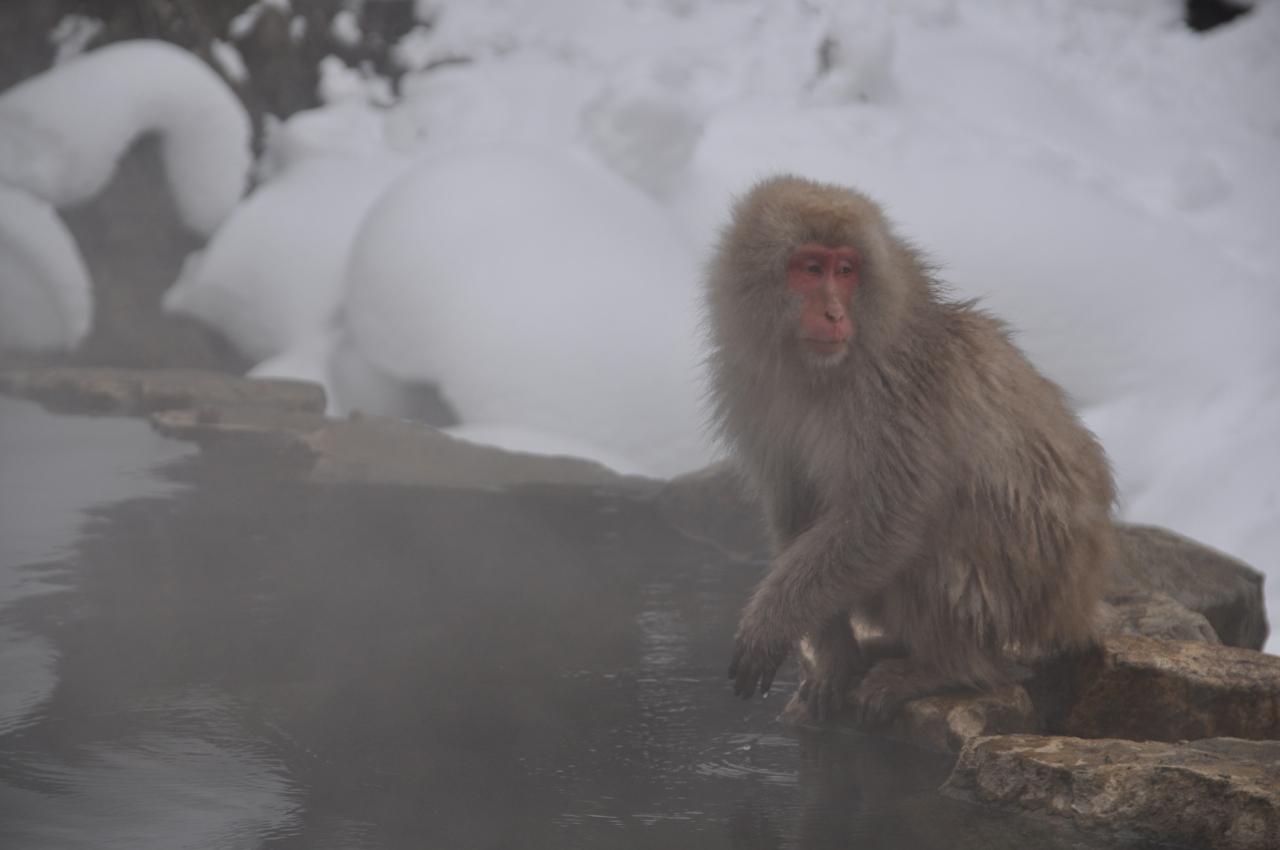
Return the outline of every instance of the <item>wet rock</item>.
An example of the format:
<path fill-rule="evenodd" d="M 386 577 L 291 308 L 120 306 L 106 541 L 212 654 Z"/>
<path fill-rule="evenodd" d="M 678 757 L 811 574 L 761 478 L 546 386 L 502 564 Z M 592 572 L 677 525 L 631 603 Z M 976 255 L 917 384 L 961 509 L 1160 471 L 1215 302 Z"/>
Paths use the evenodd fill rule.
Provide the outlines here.
<path fill-rule="evenodd" d="M 1028 688 L 1050 731 L 1081 737 L 1172 741 L 1224 736 L 1252 739 L 1280 739 L 1280 657 L 1243 649 L 1201 642 L 1161 640 L 1132 636 L 1107 638 L 1100 651 L 1049 664 L 1039 670 Z"/>
<path fill-rule="evenodd" d="M 190 318 L 163 311 L 160 298 L 179 276 L 185 257 L 206 241 L 183 224 L 162 163 L 160 136 L 150 135 L 140 138 L 120 160 L 109 183 L 90 202 L 60 211 L 83 256 L 92 278 L 94 307 L 93 324 L 85 341 L 61 363 L 128 368 L 173 368 L 209 370 L 240 375 L 252 365 L 237 353 L 221 333 Z"/>
<path fill-rule="evenodd" d="M 1173 640 L 1186 640 L 1217 644 L 1221 643 L 1212 626 L 1202 614 L 1187 608 L 1166 594 L 1160 593 L 1115 594 L 1102 604 L 1099 619 L 1103 636 L 1134 635 Z"/>
<path fill-rule="evenodd" d="M 151 416 L 155 428 L 168 435 L 197 442 L 204 450 L 245 453 L 276 461 L 283 472 L 300 475 L 314 482 L 377 483 L 436 487 L 501 488 L 530 484 L 560 484 L 624 487 L 638 491 L 656 490 L 658 482 L 620 475 L 595 462 L 574 458 L 530 455 L 469 443 L 419 423 L 373 417 L 358 417 L 342 420 L 327 419 L 320 415 L 262 408 L 229 408 L 218 410 L 170 410 Z"/>
<path fill-rule="evenodd" d="M 883 736 L 935 752 L 955 754 L 971 741 L 983 736 L 1035 732 L 1040 731 L 1039 719 L 1028 693 L 1021 685 L 1011 684 L 990 692 L 958 692 L 934 695 L 906 703 L 889 729 L 881 732 Z M 783 711 L 782 720 L 800 726 L 813 725 L 804 703 L 795 695 Z M 836 724 L 859 728 L 850 718 L 837 718 Z"/>
<path fill-rule="evenodd" d="M 173 409 L 202 409 L 206 410 L 227 407 L 267 408 L 276 410 L 321 413 L 326 405 L 325 393 L 319 385 L 301 381 L 274 379 L 249 379 L 209 372 L 190 370 L 136 370 L 90 367 L 36 367 L 0 369 L 0 392 L 34 400 L 57 412 L 139 415 Z"/>
<path fill-rule="evenodd" d="M 879 734 L 938 752 L 958 752 L 970 741 L 987 735 L 1046 731 L 1081 737 L 1171 741 L 1216 737 L 1280 740 L 1280 657 L 1209 642 L 1202 635 L 1195 641 L 1162 640 L 1130 635 L 1109 636 L 1098 649 L 1029 661 L 1021 682 L 990 692 L 952 692 L 908 702 L 888 730 L 874 730 Z M 810 726 L 804 704 L 794 697 L 782 714 L 783 721 Z M 837 718 L 833 723 L 858 728 L 851 718 Z"/>
<path fill-rule="evenodd" d="M 540 456 L 511 452 L 456 439 L 426 425 L 377 417 L 356 417 L 340 420 L 324 418 L 325 394 L 320 386 L 302 381 L 242 378 L 192 370 L 132 370 L 84 367 L 0 368 L 0 392 L 35 400 L 59 412 L 147 415 L 156 428 L 169 436 L 198 442 L 205 450 L 253 456 L 267 464 L 267 469 L 320 482 L 388 483 L 442 487 L 506 487 L 527 484 L 567 484 L 622 487 L 638 492 L 657 493 L 660 482 L 618 474 L 597 463 L 577 458 Z"/>
<path fill-rule="evenodd" d="M 658 496 L 661 513 L 688 537 L 712 543 L 736 560 L 768 558 L 768 541 L 759 507 L 750 497 L 744 484 L 726 460 L 672 479 L 663 486 Z"/>
<path fill-rule="evenodd" d="M 1111 596 L 1139 593 L 1164 593 L 1190 610 L 1204 615 L 1222 642 L 1230 646 L 1261 649 L 1270 633 L 1264 605 L 1263 574 L 1238 560 L 1190 539 L 1158 527 L 1120 523 L 1118 527 L 1120 552 L 1113 569 Z"/>
<path fill-rule="evenodd" d="M 966 747 L 942 792 L 948 795 L 1012 811 L 1063 818 L 1091 830 L 1181 846 L 1261 850 L 1280 846 L 1280 741 L 1259 742 L 1222 738 L 1180 744 L 1017 735 L 980 738 Z"/>

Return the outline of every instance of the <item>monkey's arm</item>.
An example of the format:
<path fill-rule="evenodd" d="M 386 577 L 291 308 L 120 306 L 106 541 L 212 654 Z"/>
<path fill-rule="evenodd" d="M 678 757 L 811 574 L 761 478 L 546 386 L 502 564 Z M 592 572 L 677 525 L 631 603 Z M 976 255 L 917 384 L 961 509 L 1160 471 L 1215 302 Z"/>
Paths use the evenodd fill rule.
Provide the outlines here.
<path fill-rule="evenodd" d="M 847 612 L 852 599 L 881 591 L 904 567 L 918 548 L 931 501 L 919 493 L 911 493 L 912 498 L 892 500 L 891 510 L 884 499 L 866 499 L 861 510 L 852 504 L 838 504 L 829 509 L 782 551 L 748 603 L 741 620 L 728 676 L 735 680 L 735 693 L 747 699 L 758 690 L 767 692 L 777 671 L 798 639 Z"/>
<path fill-rule="evenodd" d="M 812 487 L 794 478 L 787 481 L 784 491 L 764 490 L 761 496 L 768 528 L 775 553 L 781 553 L 797 539 L 816 519 L 816 498 Z"/>

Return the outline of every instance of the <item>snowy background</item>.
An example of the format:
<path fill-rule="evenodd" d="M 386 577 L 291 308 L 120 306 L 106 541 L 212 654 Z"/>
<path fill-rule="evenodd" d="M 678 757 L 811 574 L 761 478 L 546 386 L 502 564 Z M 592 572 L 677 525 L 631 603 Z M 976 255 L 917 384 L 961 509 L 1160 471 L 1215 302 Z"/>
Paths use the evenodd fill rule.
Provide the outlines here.
<path fill-rule="evenodd" d="M 778 170 L 857 186 L 884 203 L 902 234 L 925 248 L 957 295 L 979 297 L 1017 328 L 1019 345 L 1073 396 L 1114 460 L 1127 519 L 1162 524 L 1233 553 L 1268 572 L 1271 620 L 1280 617 L 1280 2 L 1261 2 L 1248 15 L 1203 35 L 1188 31 L 1173 0 L 796 0 L 419 0 L 417 25 L 392 51 L 405 74 L 398 85 L 330 56 L 320 65 L 323 106 L 271 124 L 262 155 L 250 157 L 248 117 L 222 80 L 192 55 L 158 42 L 125 42 L 77 56 L 87 23 L 59 27 L 59 66 L 0 93 L 0 347 L 43 350 L 75 347 L 92 322 L 90 273 L 55 211 L 98 193 L 126 147 L 144 131 L 161 134 L 166 173 L 184 223 L 211 241 L 189 259 L 163 305 L 218 327 L 261 374 L 313 378 L 329 388 L 333 412 L 411 413 L 414 383 L 436 384 L 462 424 L 449 429 L 465 438 L 527 450 L 590 456 L 626 472 L 665 476 L 700 467 L 716 456 L 704 436 L 698 315 L 699 271 L 734 195 Z M 266 10 L 290 16 L 289 0 L 261 0 L 233 22 L 212 55 L 227 78 L 244 79 L 237 42 Z M 332 36 L 355 43 L 363 37 L 356 16 L 339 14 Z"/>

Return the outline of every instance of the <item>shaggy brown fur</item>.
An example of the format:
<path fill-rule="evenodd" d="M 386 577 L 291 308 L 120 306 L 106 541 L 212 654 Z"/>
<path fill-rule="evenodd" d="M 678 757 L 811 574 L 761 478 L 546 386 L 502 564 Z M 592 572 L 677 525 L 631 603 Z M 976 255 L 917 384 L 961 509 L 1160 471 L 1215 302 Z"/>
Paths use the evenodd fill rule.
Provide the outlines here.
<path fill-rule="evenodd" d="M 1004 325 L 970 303 L 945 300 L 914 250 L 893 235 L 879 207 L 855 190 L 780 176 L 759 184 L 738 203 L 710 270 L 707 289 L 712 403 L 718 430 L 763 502 L 777 557 L 742 614 L 730 675 L 740 696 L 767 691 L 778 668 L 801 638 L 811 641 L 816 654 L 801 691 L 815 717 L 840 708 L 854 682 L 853 706 L 866 721 L 883 720 L 906 699 L 951 686 L 991 687 L 1004 680 L 1006 651 L 1040 652 L 1086 646 L 1093 640 L 1093 618 L 1113 544 L 1113 480 L 1102 449 L 1069 408 L 1061 389 L 1038 373 L 1010 342 Z M 805 243 L 853 247 L 861 257 L 860 278 L 849 307 L 855 333 L 845 358 L 817 363 L 801 345 L 797 331 L 798 299 L 783 283 L 790 252 Z M 851 615 L 883 633 L 893 659 L 881 660 L 852 636 Z"/>

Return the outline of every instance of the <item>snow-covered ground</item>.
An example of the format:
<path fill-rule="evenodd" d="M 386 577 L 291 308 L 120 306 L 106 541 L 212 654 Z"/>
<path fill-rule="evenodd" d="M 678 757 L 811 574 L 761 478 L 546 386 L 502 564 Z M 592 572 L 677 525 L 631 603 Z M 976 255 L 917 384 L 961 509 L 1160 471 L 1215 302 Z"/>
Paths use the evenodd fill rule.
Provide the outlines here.
<path fill-rule="evenodd" d="M 535 450 L 580 452 L 631 471 L 670 474 L 708 461 L 697 394 L 700 346 L 689 304 L 697 298 L 699 268 L 735 193 L 779 170 L 856 185 L 884 203 L 903 234 L 926 248 L 957 295 L 977 296 L 1012 323 L 1031 358 L 1070 391 L 1114 459 L 1127 518 L 1163 524 L 1235 553 L 1269 572 L 1272 619 L 1280 613 L 1280 122 L 1280 3 L 1263 1 L 1247 16 L 1202 36 L 1184 29 L 1174 0 L 796 0 L 454 0 L 420 0 L 421 26 L 395 52 L 410 69 L 458 57 L 471 60 L 409 73 L 389 107 L 386 83 L 328 60 L 323 69 L 324 106 L 277 127 L 259 170 L 268 180 L 236 209 L 166 302 L 220 326 L 269 373 L 323 378 L 333 394 L 334 411 L 395 405 L 392 388 L 401 380 L 435 381 L 463 419 L 462 435 Z M 8 173 L 0 178 L 33 191 L 43 176 Z"/>

